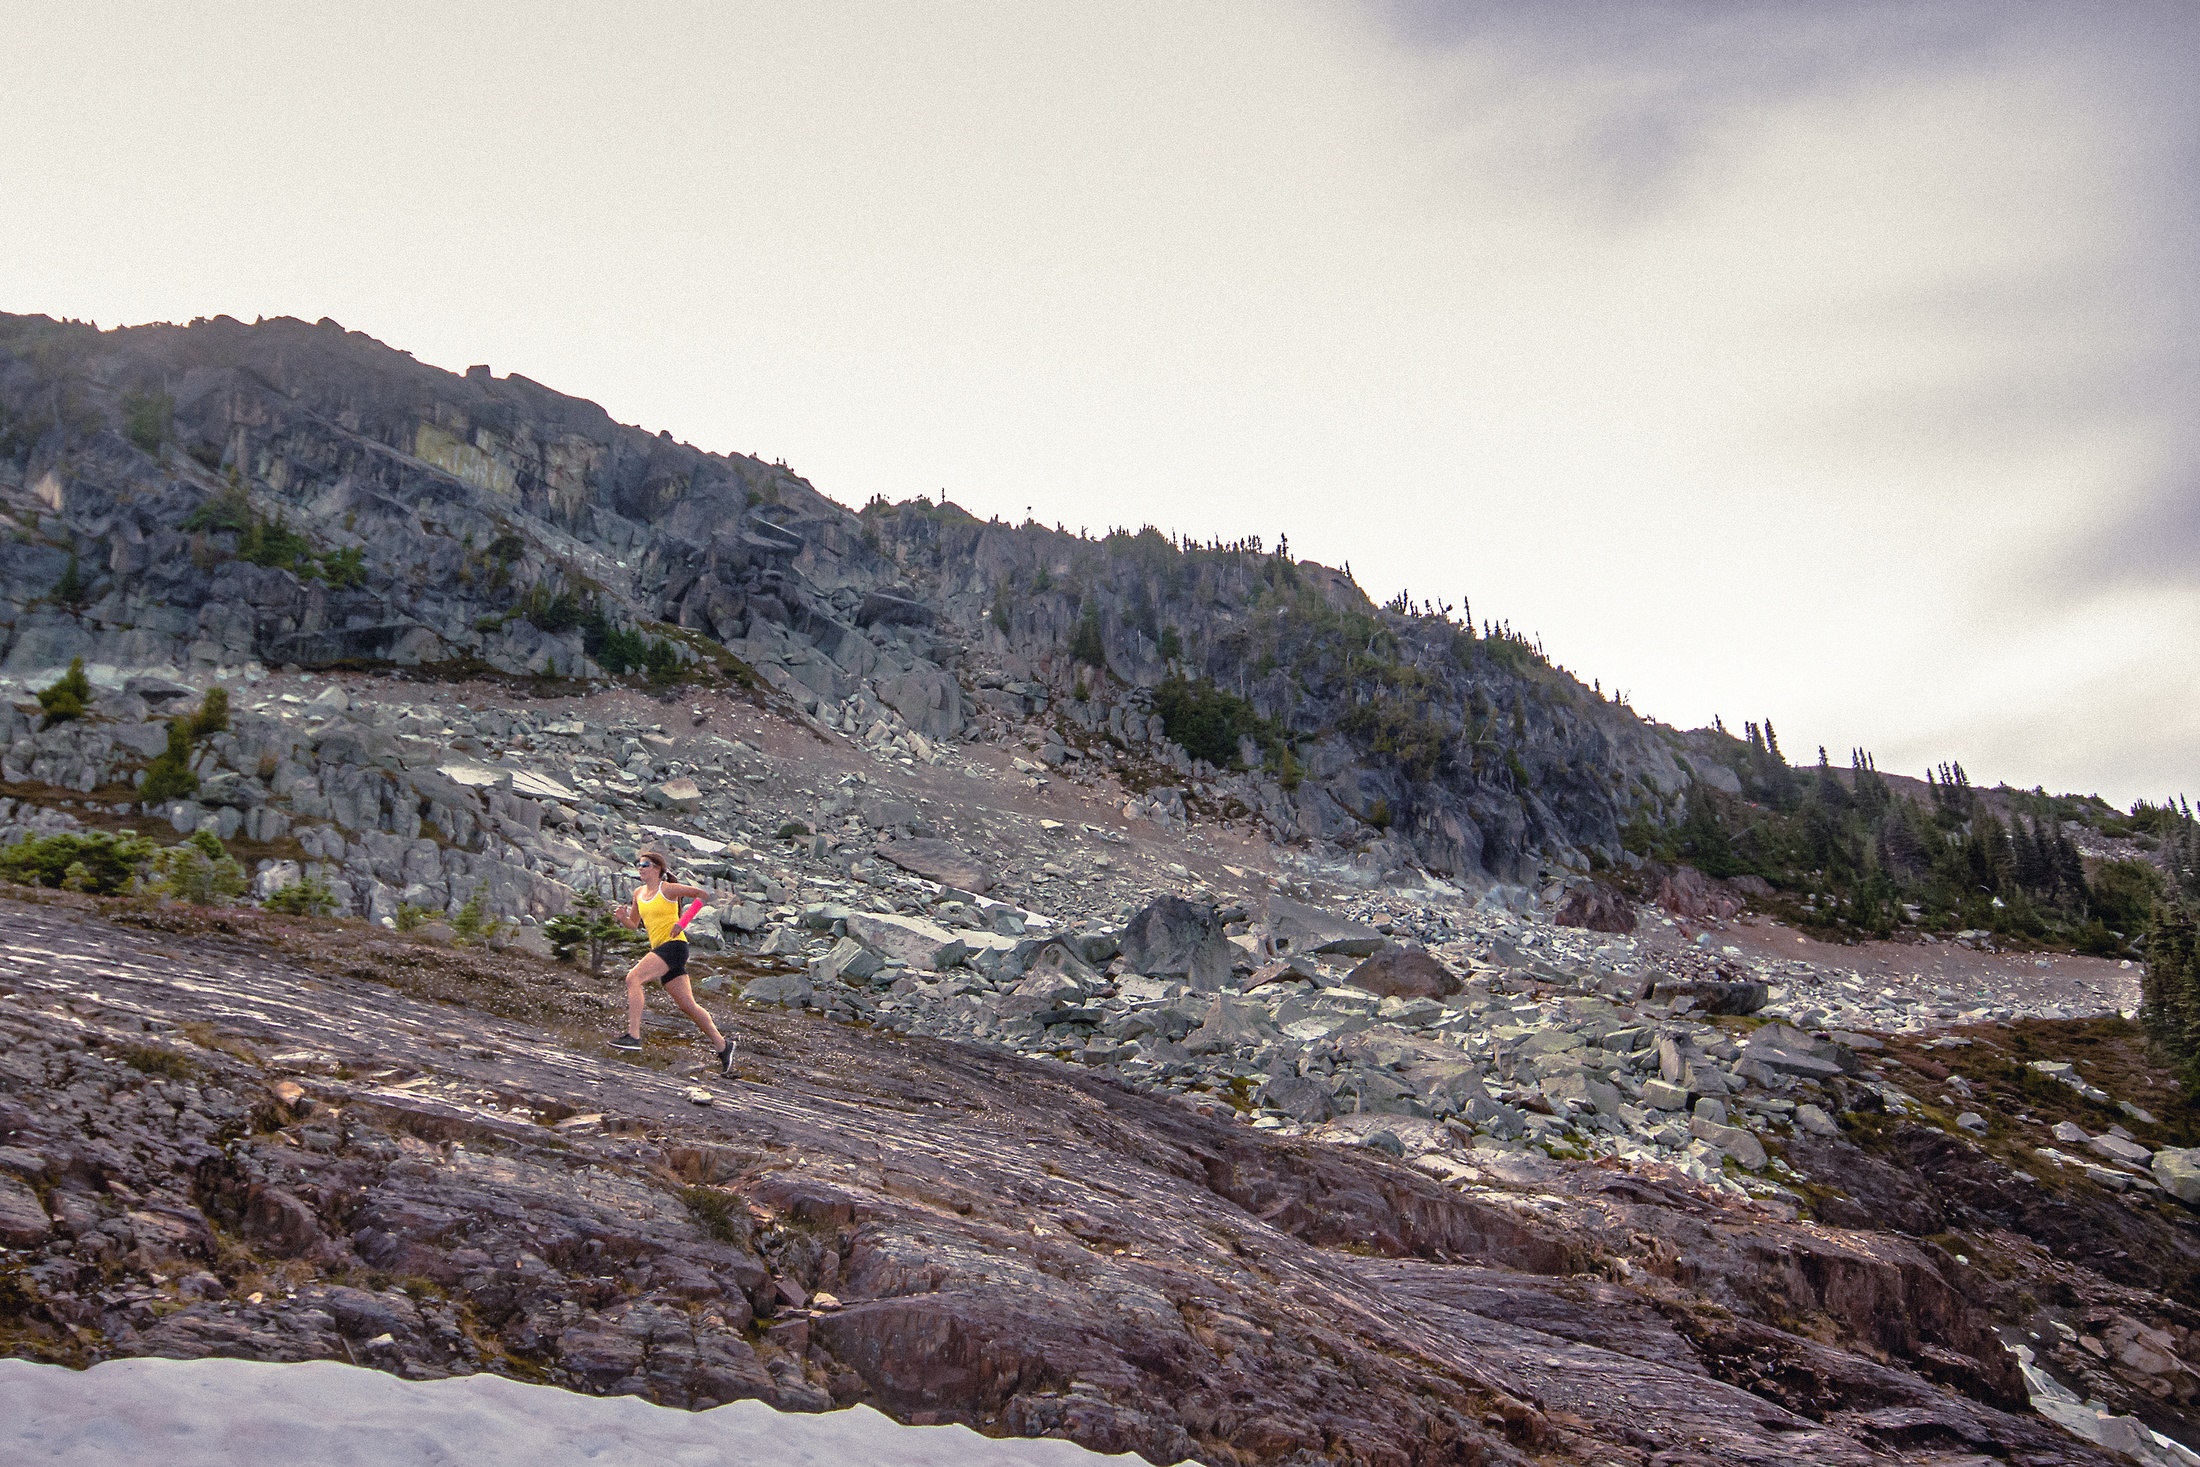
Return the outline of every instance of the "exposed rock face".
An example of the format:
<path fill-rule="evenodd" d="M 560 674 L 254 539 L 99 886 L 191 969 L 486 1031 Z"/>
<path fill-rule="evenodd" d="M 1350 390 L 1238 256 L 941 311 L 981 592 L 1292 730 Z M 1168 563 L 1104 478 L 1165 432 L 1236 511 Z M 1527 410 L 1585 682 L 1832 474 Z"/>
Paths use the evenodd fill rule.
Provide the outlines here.
<path fill-rule="evenodd" d="M 43 1359 L 239 1354 L 274 1360 L 352 1357 L 415 1377 L 493 1369 L 692 1407 L 749 1395 L 799 1410 L 863 1400 L 907 1419 L 967 1421 L 994 1432 L 1059 1432 L 1097 1449 L 1247 1463 L 1525 1461 L 1946 1463 L 1952 1450 L 2037 1466 L 2109 1460 L 2027 1415 L 2015 1371 L 1944 1253 L 1889 1234 L 1851 1234 L 1619 1173 L 1507 1154 L 1447 1184 L 1393 1159 L 1419 1120 L 1386 1117 L 1361 1148 L 1278 1141 L 1076 1069 L 784 1015 L 728 1014 L 752 1077 L 692 1106 L 661 1037 L 640 1065 L 576 1054 L 536 1023 L 463 1006 L 473 998 L 573 1025 L 603 1013 L 604 996 L 556 968 L 492 975 L 365 930 L 333 961 L 319 932 L 232 924 L 229 936 L 132 930 L 77 912 L 8 904 L 0 974 L 0 1175 L 51 1202 L 10 1208 L 25 1241 L 0 1254 L 0 1317 L 16 1349 Z M 381 985 L 379 975 L 461 1002 L 429 1003 Z"/>
<path fill-rule="evenodd" d="M 1637 810 L 1672 817 L 1691 777 L 1670 737 L 1545 666 L 1524 642 L 1479 637 L 1443 618 L 1375 607 L 1345 574 L 1259 548 L 1180 545 L 1152 530 L 1098 540 L 975 520 L 948 505 L 839 507 L 782 466 L 702 451 L 610 421 L 601 409 L 521 378 L 436 371 L 332 322 L 213 320 L 110 332 L 33 317 L 0 317 L 0 500 L 42 528 L 0 545 L 0 670 L 39 676 L 79 656 L 118 677 L 245 665 L 474 667 L 553 678 L 600 674 L 606 631 L 634 630 L 678 664 L 754 673 L 834 729 L 921 757 L 927 745 L 1048 710 L 1113 749 L 1155 755 L 1178 779 L 1133 801 L 1148 819 L 1179 821 L 1189 800 L 1238 811 L 1276 839 L 1353 852 L 1377 877 L 1417 867 L 1457 876 L 1532 880 L 1546 857 L 1619 856 L 1618 829 Z M 1180 673 L 1210 702 L 1172 740 L 1154 691 Z M 1224 688 L 1258 724 L 1208 738 Z M 73 560 L 82 599 L 51 600 Z"/>

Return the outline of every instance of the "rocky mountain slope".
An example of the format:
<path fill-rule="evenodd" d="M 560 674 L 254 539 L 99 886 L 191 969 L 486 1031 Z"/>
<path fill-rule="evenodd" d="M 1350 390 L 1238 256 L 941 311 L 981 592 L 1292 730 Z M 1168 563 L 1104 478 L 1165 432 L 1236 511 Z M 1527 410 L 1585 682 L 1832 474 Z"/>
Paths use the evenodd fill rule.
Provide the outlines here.
<path fill-rule="evenodd" d="M 945 505 L 837 507 L 779 466 L 700 454 L 519 379 L 440 373 L 326 322 L 117 331 L 0 317 L 1 876 L 0 1017 L 0 1349 L 74 1363 L 141 1353 L 344 1359 L 418 1376 L 481 1370 L 692 1407 L 751 1396 L 805 1411 L 861 1399 L 898 1415 L 1212 1463 L 2002 1461 L 2187 1463 L 2200 1395 L 2200 1113 L 2128 1021 L 2139 977 L 2128 960 L 2007 953 L 1982 933 L 1837 947 L 1746 912 L 1733 886 L 1626 856 L 1616 834 L 1637 813 L 1668 820 L 1718 752 L 1596 698 L 1516 639 L 1366 600 L 1343 574 L 1268 551 L 979 523 Z M 623 896 L 639 849 L 657 846 L 715 899 L 696 929 L 696 986 L 743 1048 L 730 1085 L 654 1017 L 639 1065 L 603 1047 L 624 1012 L 618 981 L 549 959 L 587 898 Z M 1640 911 L 1584 875 L 1597 862 L 1638 865 Z"/>
<path fill-rule="evenodd" d="M 106 332 L 38 317 L 0 317 L 0 498 L 14 523 L 0 550 L 0 669 L 28 678 L 81 658 L 116 675 L 247 667 L 469 666 L 540 677 L 600 674 L 606 630 L 664 642 L 664 666 L 744 663 L 830 724 L 867 728 L 882 715 L 930 739 L 950 739 L 1065 705 L 1080 725 L 1158 754 L 1153 783 L 1200 779 L 1281 838 L 1356 849 L 1372 868 L 1521 880 L 1544 858 L 1619 860 L 1618 829 L 1638 806 L 1659 813 L 1688 780 L 1670 738 L 1550 667 L 1523 642 L 1401 607 L 1377 608 L 1341 573 L 1258 546 L 1182 546 L 1151 530 L 1093 540 L 916 503 L 849 512 L 779 465 L 710 454 L 612 422 L 600 409 L 516 376 L 440 372 L 331 322 L 209 320 Z M 1190 680 L 1164 713 L 1200 747 L 1156 739 L 1154 694 L 1174 677 Z"/>
<path fill-rule="evenodd" d="M 1799 1221 L 1793 1209 L 1626 1165 L 1565 1163 L 1528 1150 L 1455 1151 L 1439 1128 L 1395 1110 L 1364 1146 L 1264 1136 L 1223 1105 L 1188 1106 L 1088 1069 L 749 1006 L 726 1017 L 745 1055 L 739 1084 L 702 1090 L 683 1077 L 685 1046 L 657 1036 L 641 1065 L 572 1047 L 601 1024 L 601 995 L 572 973 L 512 955 L 493 965 L 356 928 L 340 946 L 310 923 L 125 909 L 101 915 L 66 895 L 42 908 L 11 903 L 0 975 L 0 1224 L 9 1350 L 64 1361 L 143 1353 L 353 1360 L 417 1377 L 481 1370 L 694 1406 L 755 1395 L 803 1411 L 862 1399 L 897 1415 L 1207 1462 L 2105 1462 L 2108 1457 L 2026 1412 L 2026 1382 L 1990 1326 L 2026 1283 L 1953 1251 L 2016 1226 L 2004 1164 L 1951 1137 L 1905 1177 L 1951 1214 L 1932 1241 L 1894 1230 L 1893 1203 L 1851 1181 L 1893 1166 L 1847 1141 L 1813 1142 L 1812 1170 L 1859 1189 L 1851 1228 Z M 2053 1204 L 2108 1221 L 2126 1248 L 2098 1263 L 2076 1237 L 2026 1256 L 2077 1301 L 2037 1306 L 2112 1355 L 2103 1378 L 2175 1382 L 2192 1321 L 2135 1276 L 2193 1247 L 2150 1206 L 2133 1210 L 2096 1189 Z"/>

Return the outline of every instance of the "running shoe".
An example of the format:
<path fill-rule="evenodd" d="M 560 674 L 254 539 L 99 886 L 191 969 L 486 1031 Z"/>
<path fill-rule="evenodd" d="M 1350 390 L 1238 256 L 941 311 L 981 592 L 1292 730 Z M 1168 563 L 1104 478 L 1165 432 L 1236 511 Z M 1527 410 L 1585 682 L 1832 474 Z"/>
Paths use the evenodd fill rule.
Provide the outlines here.
<path fill-rule="evenodd" d="M 621 1033 L 610 1041 L 610 1047 L 622 1051 L 636 1053 L 642 1052 L 643 1047 L 642 1042 L 638 1037 L 625 1033 Z"/>
<path fill-rule="evenodd" d="M 730 1077 L 734 1066 L 737 1041 L 728 1036 L 722 1049 L 718 1050 L 717 1057 L 722 1075 Z"/>

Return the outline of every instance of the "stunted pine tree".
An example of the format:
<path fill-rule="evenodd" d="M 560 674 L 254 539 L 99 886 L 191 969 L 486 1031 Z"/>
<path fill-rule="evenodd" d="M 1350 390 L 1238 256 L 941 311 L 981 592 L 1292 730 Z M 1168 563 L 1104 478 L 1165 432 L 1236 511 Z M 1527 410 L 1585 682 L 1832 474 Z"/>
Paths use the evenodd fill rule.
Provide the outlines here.
<path fill-rule="evenodd" d="M 2148 1027 L 2165 1046 L 2187 1060 L 2200 1056 L 2200 950 L 2200 937 L 2191 908 L 2180 898 L 2158 905 L 2145 945 L 2145 966 L 2142 978 L 2142 1016 Z"/>

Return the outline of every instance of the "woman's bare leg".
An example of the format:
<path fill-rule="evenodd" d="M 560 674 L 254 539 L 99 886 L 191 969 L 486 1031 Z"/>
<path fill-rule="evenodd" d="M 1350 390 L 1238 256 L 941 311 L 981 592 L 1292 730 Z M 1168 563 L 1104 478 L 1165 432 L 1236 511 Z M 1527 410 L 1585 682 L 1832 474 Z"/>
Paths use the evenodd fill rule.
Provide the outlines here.
<path fill-rule="evenodd" d="M 689 976 L 683 973 L 666 984 L 666 991 L 681 1011 L 702 1030 L 715 1052 L 724 1050 L 725 1041 L 708 1011 L 694 998 Z"/>
<path fill-rule="evenodd" d="M 668 966 L 655 952 L 650 952 L 636 962 L 626 976 L 628 1004 L 627 1033 L 636 1039 L 640 1039 L 648 984 L 665 973 Z"/>

